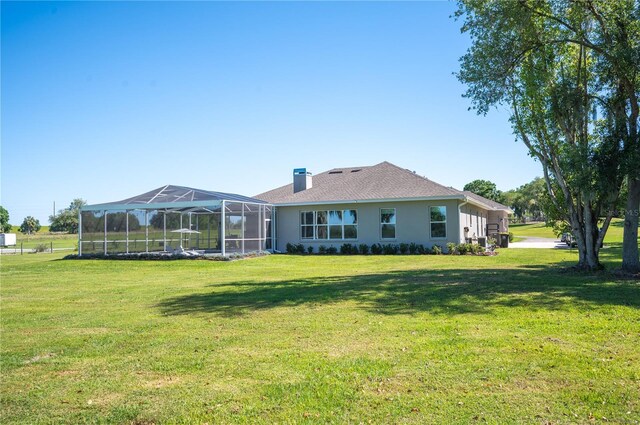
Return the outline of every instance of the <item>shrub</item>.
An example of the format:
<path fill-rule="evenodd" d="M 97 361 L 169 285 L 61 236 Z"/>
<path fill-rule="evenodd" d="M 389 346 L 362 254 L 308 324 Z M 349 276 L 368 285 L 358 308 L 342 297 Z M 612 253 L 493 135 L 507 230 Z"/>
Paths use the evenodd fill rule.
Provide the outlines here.
<path fill-rule="evenodd" d="M 509 241 L 510 243 L 513 242 L 514 238 L 514 234 L 511 232 L 509 232 L 508 235 Z"/>
<path fill-rule="evenodd" d="M 455 254 L 456 248 L 456 244 L 452 242 L 450 242 L 446 244 L 447 248 L 447 252 L 452 255 Z"/>
<path fill-rule="evenodd" d="M 312 246 L 308 246 L 307 248 L 307 252 L 308 254 L 312 254 L 314 250 L 314 247 Z"/>
<path fill-rule="evenodd" d="M 382 253 L 385 255 L 394 255 L 398 253 L 399 249 L 398 245 L 390 244 L 386 244 L 382 246 Z"/>
<path fill-rule="evenodd" d="M 383 250 L 382 247 L 383 246 L 378 243 L 377 244 L 373 244 L 371 247 L 371 253 L 375 255 L 379 255 L 382 254 Z"/>
<path fill-rule="evenodd" d="M 289 254 L 304 254 L 306 251 L 304 245 L 300 244 L 295 245 L 290 243 L 287 243 L 286 248 L 286 252 Z"/>
<path fill-rule="evenodd" d="M 359 250 L 360 254 L 365 255 L 369 254 L 369 246 L 366 244 L 360 244 L 359 246 Z"/>
<path fill-rule="evenodd" d="M 327 254 L 327 247 L 323 245 L 320 245 L 318 248 L 318 253 L 321 254 Z"/>
<path fill-rule="evenodd" d="M 399 246 L 399 250 L 400 254 L 404 255 L 408 253 L 409 249 L 409 245 L 405 243 L 401 243 Z"/>
<path fill-rule="evenodd" d="M 49 248 L 46 244 L 42 243 L 37 245 L 34 248 L 34 252 L 39 253 L 46 252 Z"/>
<path fill-rule="evenodd" d="M 442 248 L 440 245 L 434 244 L 432 248 L 432 253 L 435 255 L 441 255 L 442 253 Z"/>
<path fill-rule="evenodd" d="M 337 254 L 338 250 L 333 246 L 331 246 L 327 248 L 327 254 L 331 254 L 332 255 Z"/>
<path fill-rule="evenodd" d="M 475 253 L 478 254 L 484 253 L 486 250 L 486 248 L 481 245 L 477 244 L 476 246 L 475 244 Z"/>
<path fill-rule="evenodd" d="M 469 253 L 473 253 L 474 251 L 474 247 L 472 244 L 468 243 L 460 243 L 456 248 L 456 249 L 460 255 L 465 255 Z"/>
<path fill-rule="evenodd" d="M 354 244 L 353 246 L 352 244 L 352 254 L 356 254 L 355 255 L 359 254 L 359 250 L 358 246 Z"/>
<path fill-rule="evenodd" d="M 340 247 L 340 253 L 344 255 L 348 255 L 353 254 L 353 248 L 352 244 L 346 243 Z"/>
<path fill-rule="evenodd" d="M 418 253 L 418 246 L 416 243 L 412 242 L 413 243 L 410 243 L 408 247 L 409 253 L 413 255 Z"/>
<path fill-rule="evenodd" d="M 423 255 L 429 253 L 429 249 L 427 248 L 422 244 L 418 244 L 417 247 L 417 254 Z"/>

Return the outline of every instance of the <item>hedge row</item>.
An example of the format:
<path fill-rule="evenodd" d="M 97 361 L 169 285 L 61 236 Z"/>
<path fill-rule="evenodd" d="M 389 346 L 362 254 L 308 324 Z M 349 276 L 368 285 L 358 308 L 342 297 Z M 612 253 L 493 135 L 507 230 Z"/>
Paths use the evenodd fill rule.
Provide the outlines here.
<path fill-rule="evenodd" d="M 341 245 L 339 249 L 333 246 L 320 245 L 316 252 L 314 246 L 308 246 L 306 247 L 302 244 L 294 244 L 288 243 L 285 251 L 289 254 L 332 254 L 353 255 L 366 255 L 370 254 L 377 255 L 404 255 L 408 254 L 413 255 L 427 255 L 425 254 L 439 255 L 443 253 L 442 247 L 435 244 L 431 249 L 421 244 L 412 243 L 390 244 L 375 244 L 371 245 L 363 244 L 352 244 L 346 243 Z"/>
<path fill-rule="evenodd" d="M 316 252 L 314 246 L 308 246 L 306 247 L 302 244 L 294 244 L 288 243 L 285 251 L 289 254 L 322 254 L 363 255 L 371 254 L 376 255 L 440 255 L 445 253 L 440 245 L 433 245 L 430 249 L 421 244 L 412 243 L 388 244 L 374 244 L 370 246 L 366 244 L 351 244 L 347 243 L 342 245 L 338 248 L 331 246 L 320 245 Z M 462 244 L 448 243 L 446 253 L 456 255 L 464 255 L 468 254 L 479 255 L 489 255 L 493 254 L 493 247 L 487 252 L 486 248 L 477 244 Z"/>
<path fill-rule="evenodd" d="M 239 259 L 257 257 L 267 255 L 270 253 L 262 250 L 262 252 L 251 252 L 243 254 L 239 253 L 234 253 L 226 256 L 218 255 L 197 255 L 175 254 L 171 254 L 160 252 L 151 253 L 107 254 L 84 254 L 81 256 L 74 254 L 65 256 L 63 259 L 68 260 L 72 259 L 87 260 L 95 259 L 118 260 L 148 260 L 161 261 L 184 260 L 197 260 L 220 261 L 230 261 Z"/>

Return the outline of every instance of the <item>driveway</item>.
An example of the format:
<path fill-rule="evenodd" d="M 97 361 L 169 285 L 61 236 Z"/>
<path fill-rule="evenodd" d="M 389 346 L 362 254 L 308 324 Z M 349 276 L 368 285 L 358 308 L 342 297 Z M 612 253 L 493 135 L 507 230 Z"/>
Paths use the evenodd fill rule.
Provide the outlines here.
<path fill-rule="evenodd" d="M 558 239 L 547 238 L 533 237 L 523 237 L 524 241 L 509 243 L 509 248 L 545 248 L 549 249 L 553 248 L 558 249 L 567 249 L 569 248 L 566 243 L 562 242 Z"/>

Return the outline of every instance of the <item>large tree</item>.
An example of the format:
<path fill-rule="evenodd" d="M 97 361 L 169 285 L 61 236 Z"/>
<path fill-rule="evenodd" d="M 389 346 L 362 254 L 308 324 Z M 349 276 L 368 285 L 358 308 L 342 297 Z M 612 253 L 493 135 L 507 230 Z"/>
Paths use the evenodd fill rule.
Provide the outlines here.
<path fill-rule="evenodd" d="M 31 216 L 24 217 L 24 219 L 19 229 L 21 233 L 30 235 L 37 232 L 41 229 L 41 224 L 40 226 L 39 220 Z"/>
<path fill-rule="evenodd" d="M 640 147 L 637 134 L 638 118 L 637 111 L 638 35 L 637 20 L 638 6 L 631 0 L 621 0 L 612 6 L 608 1 L 529 0 L 505 1 L 460 0 L 457 16 L 464 18 L 463 30 L 471 34 L 472 46 L 461 60 L 460 80 L 469 86 L 466 93 L 479 113 L 484 113 L 497 104 L 508 104 L 511 108 L 511 121 L 517 137 L 525 143 L 531 155 L 542 164 L 545 181 L 552 205 L 570 224 L 578 245 L 580 268 L 599 269 L 599 249 L 614 211 L 624 176 L 629 180 L 629 203 L 636 203 L 633 183 L 640 175 L 640 161 L 636 161 Z M 624 251 L 628 269 L 633 269 L 638 261 L 638 246 L 629 246 L 627 233 L 637 235 L 637 207 L 635 218 L 631 207 L 627 210 Z"/>
<path fill-rule="evenodd" d="M 86 205 L 86 201 L 80 198 L 76 198 L 70 203 L 69 207 L 58 211 L 57 215 L 53 215 L 49 217 L 50 225 L 50 231 L 57 232 L 78 233 L 78 215 L 81 207 Z"/>
<path fill-rule="evenodd" d="M 9 222 L 9 213 L 4 207 L 0 206 L 0 233 L 5 233 L 10 232 L 12 227 L 10 223 Z"/>
<path fill-rule="evenodd" d="M 548 214 L 546 210 L 548 205 L 548 198 L 546 184 L 543 178 L 537 177 L 534 180 L 521 186 L 516 189 L 510 190 L 502 193 L 501 202 L 511 207 L 516 217 L 523 220 L 527 216 L 537 220 L 544 219 Z"/>
<path fill-rule="evenodd" d="M 500 201 L 501 193 L 497 188 L 495 183 L 487 180 L 477 179 L 473 181 L 468 183 L 464 186 L 463 190 L 472 192 L 476 194 L 484 197 L 491 200 L 498 202 Z"/>

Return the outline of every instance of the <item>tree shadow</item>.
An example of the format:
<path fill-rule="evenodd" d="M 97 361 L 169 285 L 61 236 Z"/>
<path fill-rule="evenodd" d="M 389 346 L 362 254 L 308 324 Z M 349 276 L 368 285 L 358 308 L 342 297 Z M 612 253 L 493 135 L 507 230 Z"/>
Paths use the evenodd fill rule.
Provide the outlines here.
<path fill-rule="evenodd" d="M 635 281 L 614 281 L 609 274 L 595 275 L 575 275 L 547 265 L 528 265 L 517 269 L 466 269 L 394 271 L 382 274 L 369 274 L 342 276 L 328 276 L 265 282 L 257 281 L 241 281 L 210 285 L 211 291 L 168 298 L 155 306 L 164 314 L 173 315 L 208 313 L 226 317 L 238 316 L 257 311 L 290 306 L 307 305 L 311 307 L 346 301 L 356 301 L 359 308 L 385 315 L 413 314 L 421 312 L 448 315 L 473 313 L 478 314 L 489 314 L 494 308 L 524 306 L 529 310 L 574 308 L 580 303 L 586 308 L 598 305 L 619 305 L 640 308 L 640 283 Z"/>

